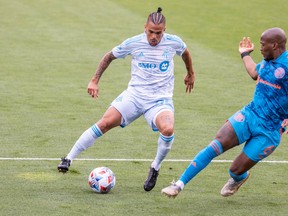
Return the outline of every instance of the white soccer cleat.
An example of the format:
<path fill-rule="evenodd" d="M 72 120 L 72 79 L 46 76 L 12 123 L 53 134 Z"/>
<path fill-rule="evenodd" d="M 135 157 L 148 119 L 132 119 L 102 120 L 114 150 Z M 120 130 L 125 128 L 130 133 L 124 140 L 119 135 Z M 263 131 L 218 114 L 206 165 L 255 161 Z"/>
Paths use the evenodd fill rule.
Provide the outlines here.
<path fill-rule="evenodd" d="M 173 182 L 172 181 L 171 185 L 161 190 L 161 193 L 170 198 L 176 198 L 177 195 L 182 191 L 181 187 L 177 185 Z"/>
<path fill-rule="evenodd" d="M 250 175 L 250 172 L 248 172 L 248 174 L 246 178 L 239 182 L 237 182 L 232 178 L 230 178 L 226 184 L 225 184 L 221 190 L 221 194 L 223 197 L 227 197 L 232 195 L 236 193 L 243 183 L 247 180 Z"/>

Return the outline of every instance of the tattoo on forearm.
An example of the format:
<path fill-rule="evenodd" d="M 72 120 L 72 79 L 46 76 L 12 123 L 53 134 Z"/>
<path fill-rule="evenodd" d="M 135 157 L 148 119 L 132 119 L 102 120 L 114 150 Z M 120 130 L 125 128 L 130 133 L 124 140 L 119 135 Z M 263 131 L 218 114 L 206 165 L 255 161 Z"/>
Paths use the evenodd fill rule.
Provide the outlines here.
<path fill-rule="evenodd" d="M 99 80 L 102 75 L 109 65 L 115 58 L 112 53 L 111 51 L 109 52 L 103 57 L 98 66 L 95 73 L 94 78 Z"/>

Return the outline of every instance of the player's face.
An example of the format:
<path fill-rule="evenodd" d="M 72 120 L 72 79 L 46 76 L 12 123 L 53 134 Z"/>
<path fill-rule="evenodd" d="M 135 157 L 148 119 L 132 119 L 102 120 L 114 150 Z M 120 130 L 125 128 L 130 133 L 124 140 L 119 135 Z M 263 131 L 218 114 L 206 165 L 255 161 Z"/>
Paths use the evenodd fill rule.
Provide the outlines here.
<path fill-rule="evenodd" d="M 271 42 L 264 36 L 262 36 L 260 40 L 261 47 L 260 50 L 265 60 L 270 60 L 274 59 L 274 50 L 273 48 L 275 44 Z"/>
<path fill-rule="evenodd" d="M 147 37 L 147 39 L 150 45 L 152 46 L 156 46 L 161 40 L 166 29 L 165 24 L 161 23 L 162 24 L 154 24 L 153 22 L 149 22 L 145 24 L 145 30 Z"/>

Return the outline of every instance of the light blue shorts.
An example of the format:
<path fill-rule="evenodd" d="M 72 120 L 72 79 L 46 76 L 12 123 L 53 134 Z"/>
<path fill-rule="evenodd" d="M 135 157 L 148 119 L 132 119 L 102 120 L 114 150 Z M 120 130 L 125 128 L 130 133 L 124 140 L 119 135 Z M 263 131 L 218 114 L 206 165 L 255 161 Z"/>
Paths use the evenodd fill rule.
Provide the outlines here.
<path fill-rule="evenodd" d="M 256 162 L 260 161 L 270 155 L 278 146 L 281 140 L 280 130 L 269 130 L 265 128 L 257 116 L 250 109 L 244 108 L 242 110 L 237 112 L 228 119 L 234 129 L 238 138 L 239 144 L 246 142 L 243 151 L 247 157 Z"/>
<path fill-rule="evenodd" d="M 155 124 L 156 116 L 163 111 L 168 110 L 172 111 L 174 114 L 174 107 L 172 98 L 164 98 L 156 100 L 143 99 L 137 97 L 127 90 L 125 90 L 110 104 L 115 108 L 121 113 L 122 117 L 121 127 L 125 127 L 134 121 L 142 115 L 143 115 L 146 120 L 147 124 L 151 127 L 153 131 L 159 131 Z"/>

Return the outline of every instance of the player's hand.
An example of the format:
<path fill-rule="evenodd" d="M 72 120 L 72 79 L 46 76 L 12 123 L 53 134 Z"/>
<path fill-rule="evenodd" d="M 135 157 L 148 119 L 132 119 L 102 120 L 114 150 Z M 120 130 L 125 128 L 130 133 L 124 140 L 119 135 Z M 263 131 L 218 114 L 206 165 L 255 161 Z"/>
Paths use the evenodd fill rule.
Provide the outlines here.
<path fill-rule="evenodd" d="M 243 52 L 247 52 L 251 53 L 254 49 L 254 45 L 255 44 L 251 43 L 250 37 L 243 37 L 243 38 L 239 43 L 239 51 L 241 55 Z"/>
<path fill-rule="evenodd" d="M 195 80 L 195 76 L 193 72 L 192 76 L 191 74 L 187 74 L 185 78 L 184 79 L 184 83 L 186 86 L 186 93 L 189 92 L 187 93 L 191 93 L 192 89 L 193 89 Z"/>
<path fill-rule="evenodd" d="M 98 96 L 98 84 L 94 82 L 96 81 L 91 80 L 88 85 L 87 90 L 87 91 L 91 96 L 91 97 L 96 99 Z"/>
<path fill-rule="evenodd" d="M 288 119 L 284 119 L 281 125 L 281 126 L 284 130 L 288 124 Z M 282 133 L 284 134 L 288 134 L 288 131 L 286 130 Z"/>

